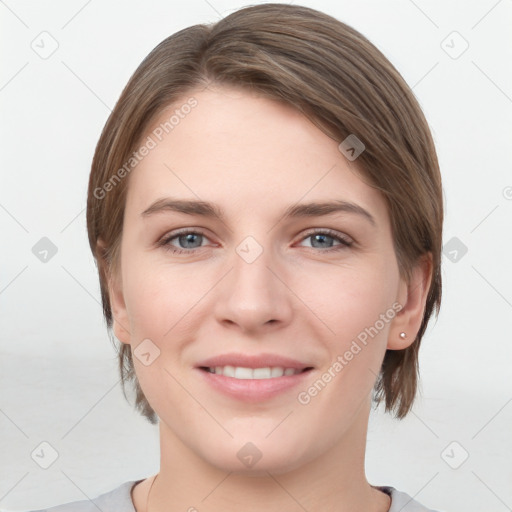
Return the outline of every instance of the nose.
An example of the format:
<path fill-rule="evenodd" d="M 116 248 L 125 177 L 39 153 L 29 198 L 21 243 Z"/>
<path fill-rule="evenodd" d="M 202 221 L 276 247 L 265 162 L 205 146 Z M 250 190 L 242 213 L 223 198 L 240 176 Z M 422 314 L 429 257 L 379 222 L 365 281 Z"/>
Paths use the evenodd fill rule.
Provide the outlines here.
<path fill-rule="evenodd" d="M 293 294 L 287 283 L 287 274 L 284 264 L 278 260 L 275 254 L 256 243 L 254 239 L 246 244 L 242 242 L 229 262 L 231 269 L 221 282 L 218 290 L 215 311 L 217 320 L 228 327 L 237 329 L 241 332 L 253 335 L 285 326 L 291 321 L 293 310 Z"/>

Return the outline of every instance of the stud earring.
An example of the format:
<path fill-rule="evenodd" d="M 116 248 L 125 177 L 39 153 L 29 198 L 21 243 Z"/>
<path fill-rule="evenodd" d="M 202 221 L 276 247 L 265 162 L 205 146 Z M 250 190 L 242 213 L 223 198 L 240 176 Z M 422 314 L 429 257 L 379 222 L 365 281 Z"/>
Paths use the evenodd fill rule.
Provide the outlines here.
<path fill-rule="evenodd" d="M 401 339 L 405 339 L 406 338 L 406 334 L 405 332 L 401 332 L 399 336 L 400 336 Z"/>

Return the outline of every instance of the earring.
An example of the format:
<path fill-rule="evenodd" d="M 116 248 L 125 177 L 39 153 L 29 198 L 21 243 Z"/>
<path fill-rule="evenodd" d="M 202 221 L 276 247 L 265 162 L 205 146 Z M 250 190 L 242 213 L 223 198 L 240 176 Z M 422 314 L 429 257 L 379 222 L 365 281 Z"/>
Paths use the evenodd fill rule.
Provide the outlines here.
<path fill-rule="evenodd" d="M 406 338 L 406 334 L 405 332 L 401 332 L 399 336 L 400 336 L 401 339 L 405 339 Z"/>

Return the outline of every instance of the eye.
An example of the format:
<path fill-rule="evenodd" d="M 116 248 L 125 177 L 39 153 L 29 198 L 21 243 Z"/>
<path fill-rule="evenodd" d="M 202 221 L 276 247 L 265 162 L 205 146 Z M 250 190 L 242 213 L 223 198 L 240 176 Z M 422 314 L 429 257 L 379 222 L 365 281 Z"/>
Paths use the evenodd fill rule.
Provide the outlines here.
<path fill-rule="evenodd" d="M 304 241 L 310 239 L 311 241 L 311 248 L 316 249 L 321 249 L 325 252 L 340 250 L 342 250 L 348 247 L 352 246 L 353 242 L 350 238 L 335 231 L 328 229 L 324 229 L 322 230 L 317 230 L 309 232 L 302 240 Z M 337 241 L 339 245 L 334 245 L 332 241 Z"/>
<path fill-rule="evenodd" d="M 202 247 L 202 241 L 207 238 L 203 232 L 196 229 L 192 230 L 184 230 L 177 233 L 174 233 L 169 236 L 163 238 L 158 244 L 171 252 L 175 254 L 188 253 L 192 253 L 196 250 Z M 175 239 L 178 247 L 172 243 Z"/>
<path fill-rule="evenodd" d="M 158 245 L 175 254 L 191 254 L 205 246 L 201 243 L 208 239 L 203 231 L 195 229 L 189 229 L 173 233 L 163 238 Z M 350 238 L 335 231 L 328 229 L 310 231 L 306 236 L 301 239 L 302 241 L 311 240 L 311 249 L 319 249 L 323 252 L 342 250 L 348 247 L 352 246 L 353 242 Z M 338 242 L 336 246 L 335 242 Z"/>

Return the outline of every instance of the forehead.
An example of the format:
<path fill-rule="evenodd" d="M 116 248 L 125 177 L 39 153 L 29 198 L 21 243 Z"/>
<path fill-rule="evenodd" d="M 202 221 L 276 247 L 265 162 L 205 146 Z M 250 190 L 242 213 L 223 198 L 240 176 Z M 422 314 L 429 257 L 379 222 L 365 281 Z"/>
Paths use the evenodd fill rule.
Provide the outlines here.
<path fill-rule="evenodd" d="M 380 193 L 364 181 L 354 162 L 348 161 L 338 148 L 339 143 L 325 134 L 299 111 L 288 105 L 237 88 L 221 86 L 192 91 L 162 111 L 147 130 L 142 142 L 152 146 L 131 173 L 126 208 L 141 213 L 150 203 L 166 195 L 217 202 L 229 210 L 229 205 L 248 208 L 264 214 L 275 208 L 304 200 L 344 199 L 353 201 L 374 212 L 376 218 L 387 215 L 384 201 Z"/>

